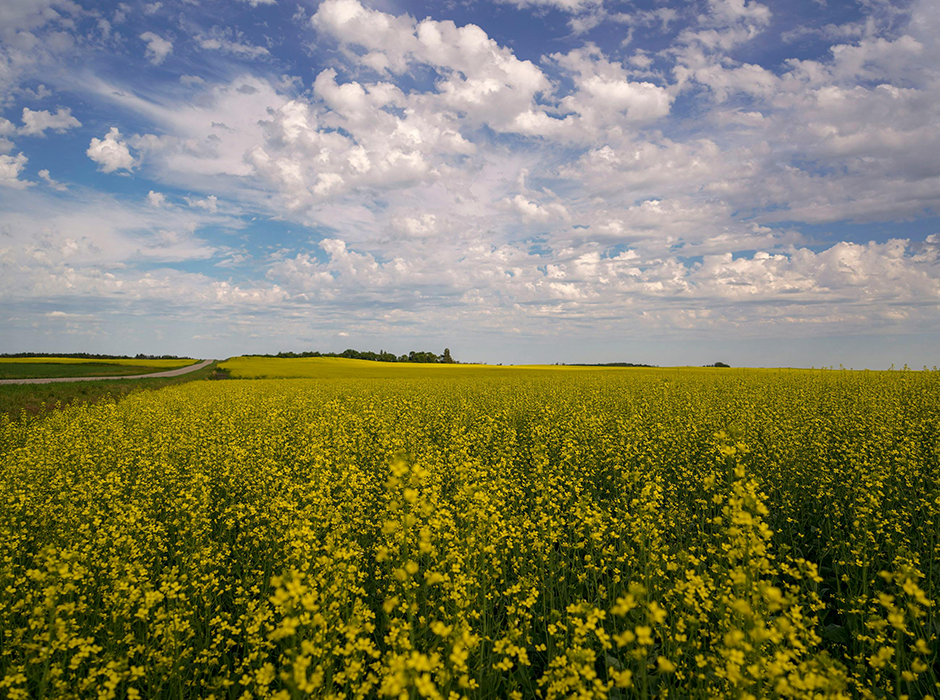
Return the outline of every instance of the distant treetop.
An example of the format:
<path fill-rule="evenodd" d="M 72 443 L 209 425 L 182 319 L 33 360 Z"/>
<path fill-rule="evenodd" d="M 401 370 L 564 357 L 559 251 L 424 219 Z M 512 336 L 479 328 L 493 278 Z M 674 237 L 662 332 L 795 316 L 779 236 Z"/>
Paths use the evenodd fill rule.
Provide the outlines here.
<path fill-rule="evenodd" d="M 313 358 L 318 357 L 355 359 L 382 362 L 425 363 L 434 363 L 457 364 L 451 355 L 449 348 L 445 348 L 441 355 L 426 351 L 413 351 L 399 356 L 381 350 L 377 353 L 372 351 L 358 351 L 351 348 L 339 353 L 313 351 L 293 352 L 280 352 L 275 355 L 257 355 L 261 357 L 292 358 Z"/>

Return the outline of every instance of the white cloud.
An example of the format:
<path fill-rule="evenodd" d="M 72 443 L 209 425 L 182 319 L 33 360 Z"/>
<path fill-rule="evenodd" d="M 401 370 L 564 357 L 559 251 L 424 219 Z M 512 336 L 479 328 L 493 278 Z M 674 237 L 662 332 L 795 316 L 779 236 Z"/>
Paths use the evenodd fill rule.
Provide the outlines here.
<path fill-rule="evenodd" d="M 140 39 L 147 43 L 146 56 L 151 63 L 155 65 L 162 64 L 173 49 L 173 42 L 158 35 L 153 32 L 149 31 L 140 35 Z"/>
<path fill-rule="evenodd" d="M 571 124 L 573 135 L 586 132 L 595 136 L 599 130 L 613 126 L 621 128 L 626 124 L 634 125 L 651 123 L 669 114 L 674 97 L 665 88 L 646 81 L 630 81 L 628 70 L 618 63 L 608 61 L 596 46 L 589 44 L 583 49 L 573 50 L 567 54 L 554 54 L 550 57 L 563 69 L 572 75 L 576 90 L 562 99 L 560 103 L 560 111 L 578 114 L 580 118 Z"/>
<path fill-rule="evenodd" d="M 43 188 L 33 189 L 0 199 L 4 211 L 5 237 L 0 237 L 0 260 L 5 260 L 16 270 L 22 267 L 21 273 L 35 274 L 36 278 L 31 284 L 43 286 L 42 271 L 56 270 L 61 273 L 80 275 L 83 269 L 92 268 L 102 271 L 127 270 L 139 260 L 167 262 L 206 259 L 216 255 L 216 248 L 200 239 L 194 232 L 211 222 L 219 224 L 219 217 L 197 210 L 174 208 L 156 209 L 142 201 L 135 204 L 124 204 L 110 196 L 87 192 L 55 196 Z M 237 227 L 239 222 L 227 221 L 228 226 Z M 11 293 L 7 287 L 0 294 Z"/>
<path fill-rule="evenodd" d="M 165 194 L 151 190 L 150 190 L 146 198 L 149 205 L 156 208 L 160 208 L 166 206 L 167 202 Z"/>
<path fill-rule="evenodd" d="M 708 11 L 698 16 L 698 27 L 688 27 L 681 32 L 678 38 L 679 47 L 686 44 L 687 49 L 678 48 L 672 49 L 680 54 L 693 55 L 702 50 L 707 53 L 726 51 L 736 46 L 752 40 L 764 31 L 770 24 L 772 14 L 767 6 L 754 0 L 708 0 L 707 6 Z"/>
<path fill-rule="evenodd" d="M 398 233 L 408 238 L 417 239 L 422 239 L 435 236 L 438 232 L 440 223 L 435 215 L 430 213 L 425 213 L 418 216 L 402 216 L 393 218 L 391 224 L 393 229 Z"/>
<path fill-rule="evenodd" d="M 263 141 L 263 124 L 286 100 L 275 87 L 263 80 L 246 75 L 234 78 L 233 82 L 207 86 L 198 92 L 197 99 L 188 90 L 183 94 L 153 95 L 146 99 L 118 86 L 102 82 L 93 84 L 92 89 L 112 106 L 137 113 L 157 126 L 163 134 L 140 134 L 128 136 L 127 143 L 145 157 L 155 176 L 168 178 L 174 186 L 201 190 L 229 186 L 222 183 L 209 184 L 209 180 L 230 176 L 249 177 L 253 171 L 246 154 L 257 144 Z M 243 191 L 242 196 L 251 196 Z"/>
<path fill-rule="evenodd" d="M 58 191 L 67 191 L 68 187 L 64 184 L 55 180 L 52 178 L 48 169 L 43 169 L 38 172 L 38 176 L 49 186 Z"/>
<path fill-rule="evenodd" d="M 527 223 L 536 222 L 543 223 L 555 220 L 564 220 L 570 217 L 564 206 L 556 202 L 542 204 L 521 194 L 517 194 L 513 197 L 504 199 L 501 204 L 507 211 L 511 211 L 519 215 Z"/>
<path fill-rule="evenodd" d="M 469 120 L 488 125 L 498 131 L 516 131 L 515 121 L 524 114 L 543 112 L 534 105 L 536 96 L 551 89 L 550 82 L 540 69 L 528 60 L 519 60 L 510 49 L 500 46 L 479 27 L 471 24 L 459 27 L 452 22 L 427 19 L 418 22 L 406 15 L 397 16 L 366 8 L 357 0 L 325 0 L 310 21 L 314 27 L 345 45 L 359 46 L 368 51 L 363 55 L 353 54 L 354 60 L 379 71 L 402 73 L 411 65 L 428 65 L 443 74 L 436 86 L 441 107 L 458 111 Z"/>
<path fill-rule="evenodd" d="M 99 164 L 101 170 L 107 174 L 121 169 L 129 171 L 135 167 L 135 161 L 129 150 L 127 143 L 122 140 L 120 130 L 116 127 L 111 127 L 104 139 L 92 138 L 86 153 L 90 159 Z"/>
<path fill-rule="evenodd" d="M 11 106 L 17 98 L 40 99 L 48 93 L 45 84 L 36 85 L 32 80 L 47 82 L 60 63 L 76 56 L 79 41 L 74 35 L 78 19 L 84 15 L 84 8 L 71 0 L 4 0 L 0 5 L 0 109 Z"/>
<path fill-rule="evenodd" d="M 513 5 L 520 9 L 533 8 L 550 8 L 575 13 L 584 11 L 602 4 L 603 0 L 497 0 L 498 2 Z"/>
<path fill-rule="evenodd" d="M 214 50 L 248 59 L 257 59 L 271 55 L 267 48 L 254 45 L 237 36 L 233 39 L 221 33 L 216 33 L 210 36 L 200 35 L 195 38 L 203 50 Z"/>
<path fill-rule="evenodd" d="M 23 126 L 18 129 L 19 134 L 30 136 L 43 136 L 46 129 L 50 129 L 58 133 L 63 133 L 70 129 L 82 126 L 81 122 L 71 115 L 71 108 L 58 108 L 55 115 L 45 110 L 35 111 L 24 107 L 22 114 Z"/>
<path fill-rule="evenodd" d="M 707 0 L 713 18 L 721 24 L 733 24 L 741 21 L 758 25 L 767 25 L 771 18 L 771 12 L 767 6 L 755 0 Z"/>
<path fill-rule="evenodd" d="M 188 206 L 205 210 L 211 213 L 215 213 L 218 209 L 218 201 L 216 195 L 211 195 L 204 199 L 186 198 Z"/>
<path fill-rule="evenodd" d="M 30 32 L 51 23 L 67 22 L 70 16 L 81 14 L 83 10 L 80 6 L 71 0 L 5 0 L 0 5 L 0 37 L 9 38 L 21 31 Z"/>
<path fill-rule="evenodd" d="M 114 24 L 122 24 L 126 20 L 127 14 L 131 12 L 132 8 L 126 3 L 120 2 L 112 17 Z"/>
<path fill-rule="evenodd" d="M 478 330 L 495 321 L 532 332 L 550 318 L 556 323 L 593 324 L 604 318 L 617 318 L 619 323 L 650 330 L 668 328 L 670 332 L 733 329 L 739 338 L 801 327 L 829 327 L 838 323 L 844 331 L 896 326 L 899 318 L 917 318 L 936 326 L 940 320 L 935 307 L 924 307 L 923 299 L 940 299 L 940 282 L 937 277 L 940 255 L 915 253 L 906 240 L 864 245 L 841 243 L 819 253 L 795 248 L 784 254 L 759 253 L 734 259 L 730 254 L 706 255 L 702 262 L 686 266 L 672 256 L 644 259 L 631 250 L 615 255 L 579 250 L 555 250 L 555 262 L 549 264 L 515 246 L 470 246 L 445 263 L 430 254 L 381 261 L 369 254 L 352 250 L 343 240 L 329 239 L 320 243 L 328 258 L 325 263 L 306 253 L 273 264 L 269 278 L 288 294 L 298 295 L 309 303 L 328 303 L 338 298 L 353 304 L 362 314 L 369 299 L 396 304 L 398 317 L 446 313 L 472 319 Z M 439 290 L 445 291 L 455 304 L 442 310 Z"/>
<path fill-rule="evenodd" d="M 29 159 L 24 154 L 20 153 L 15 156 L 7 155 L 0 155 L 0 186 L 18 189 L 23 189 L 33 184 L 31 182 L 20 180 L 19 176 Z"/>

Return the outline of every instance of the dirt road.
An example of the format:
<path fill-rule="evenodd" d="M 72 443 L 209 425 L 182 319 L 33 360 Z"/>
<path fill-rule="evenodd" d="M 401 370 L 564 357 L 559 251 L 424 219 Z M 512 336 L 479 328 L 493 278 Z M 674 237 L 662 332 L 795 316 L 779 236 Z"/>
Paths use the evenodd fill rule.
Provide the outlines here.
<path fill-rule="evenodd" d="M 65 378 L 60 377 L 50 378 L 16 379 L 0 380 L 0 385 L 13 384 L 43 384 L 63 382 L 118 380 L 173 377 L 189 373 L 204 368 L 216 360 L 202 360 L 196 364 L 167 371 L 136 375 L 93 377 L 87 376 L 83 377 Z"/>

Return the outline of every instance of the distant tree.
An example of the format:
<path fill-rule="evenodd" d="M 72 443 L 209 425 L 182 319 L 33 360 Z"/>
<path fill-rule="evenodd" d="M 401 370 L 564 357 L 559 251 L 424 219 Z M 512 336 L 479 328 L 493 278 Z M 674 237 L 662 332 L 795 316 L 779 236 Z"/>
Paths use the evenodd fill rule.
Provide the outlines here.
<path fill-rule="evenodd" d="M 411 351 L 408 357 L 408 361 L 414 363 L 435 363 L 440 362 L 439 356 L 432 352 L 422 351 L 417 352 Z"/>
<path fill-rule="evenodd" d="M 706 365 L 706 367 L 725 368 L 730 368 L 730 365 L 727 364 L 723 362 L 717 362 L 711 365 Z"/>
<path fill-rule="evenodd" d="M 450 354 L 449 348 L 445 348 L 444 355 L 440 356 L 432 352 L 424 351 L 414 351 L 398 356 L 383 350 L 378 352 L 370 351 L 360 351 L 349 348 L 340 353 L 311 351 L 305 351 L 298 353 L 290 351 L 284 352 L 279 352 L 275 355 L 258 355 L 258 357 L 299 358 L 318 357 L 356 359 L 378 362 L 427 363 L 457 363 Z M 149 359 L 177 359 L 170 356 L 162 358 L 156 358 L 149 356 L 143 356 Z"/>

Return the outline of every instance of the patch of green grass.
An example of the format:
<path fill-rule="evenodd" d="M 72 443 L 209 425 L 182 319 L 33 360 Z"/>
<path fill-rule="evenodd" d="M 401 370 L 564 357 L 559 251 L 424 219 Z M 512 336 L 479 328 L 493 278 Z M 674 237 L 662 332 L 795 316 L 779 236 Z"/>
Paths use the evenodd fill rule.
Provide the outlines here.
<path fill-rule="evenodd" d="M 114 376 L 145 374 L 166 371 L 166 367 L 150 366 L 134 366 L 106 363 L 65 363 L 51 362 L 49 363 L 0 363 L 0 379 L 58 378 L 63 377 Z"/>
<path fill-rule="evenodd" d="M 204 379 L 215 378 L 217 365 L 214 363 L 200 370 L 174 377 L 71 382 L 63 382 L 44 384 L 0 385 L 0 416 L 7 414 L 11 420 L 18 420 L 25 412 L 26 417 L 42 415 L 60 408 L 82 403 L 94 403 L 110 398 L 119 398 L 135 392 L 158 389 L 168 386 Z"/>

